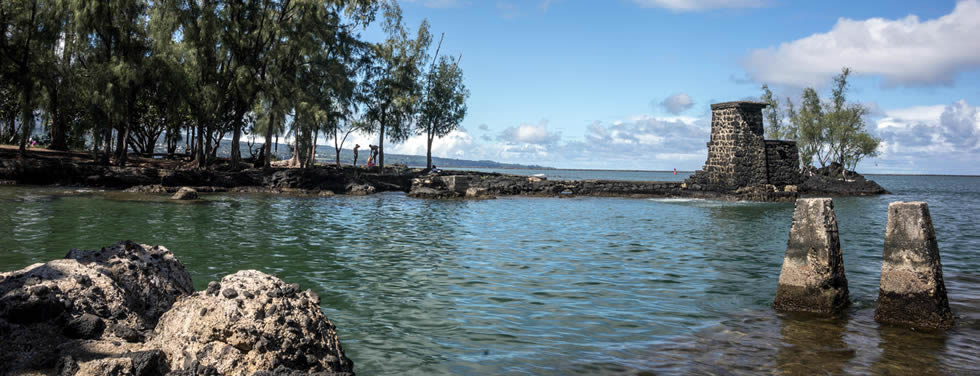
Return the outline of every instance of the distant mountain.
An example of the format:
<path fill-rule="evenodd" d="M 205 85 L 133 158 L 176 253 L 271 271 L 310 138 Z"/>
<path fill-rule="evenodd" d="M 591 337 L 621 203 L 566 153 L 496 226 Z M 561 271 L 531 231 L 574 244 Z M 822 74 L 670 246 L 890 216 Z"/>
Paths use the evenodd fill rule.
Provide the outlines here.
<path fill-rule="evenodd" d="M 546 166 L 504 163 L 487 160 L 469 160 L 437 157 L 433 156 L 433 164 L 441 168 L 460 167 L 506 169 L 554 169 Z M 385 153 L 385 165 L 402 164 L 412 167 L 425 167 L 427 157 L 423 156 Z M 316 159 L 318 163 L 334 163 L 336 159 L 335 150 L 332 146 L 319 145 L 317 149 Z M 292 145 L 278 144 L 278 148 L 273 144 L 274 151 L 273 155 L 280 159 L 289 159 L 292 155 Z M 340 158 L 342 164 L 350 164 L 353 159 L 353 151 L 349 149 L 343 149 Z M 230 142 L 222 142 L 217 154 L 222 157 L 230 156 L 231 146 Z M 371 149 L 363 148 L 359 150 L 358 164 L 363 166 L 369 156 Z M 240 147 L 243 159 L 250 156 L 248 143 L 242 142 Z M 257 156 L 261 144 L 252 146 Z"/>

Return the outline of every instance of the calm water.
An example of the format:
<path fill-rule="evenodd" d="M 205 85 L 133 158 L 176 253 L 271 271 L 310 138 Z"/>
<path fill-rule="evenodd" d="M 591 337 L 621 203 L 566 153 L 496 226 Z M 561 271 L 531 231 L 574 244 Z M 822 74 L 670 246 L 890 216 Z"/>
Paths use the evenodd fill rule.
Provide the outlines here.
<path fill-rule="evenodd" d="M 50 188 L 0 187 L 0 269 L 8 270 L 63 256 L 70 247 L 94 249 L 124 239 L 168 246 L 189 268 L 197 288 L 239 269 L 251 268 L 267 271 L 320 293 L 325 313 L 337 324 L 341 340 L 359 375 L 506 374 L 973 374 L 980 374 L 980 238 L 976 213 L 980 212 L 980 177 L 873 177 L 895 195 L 834 200 L 853 305 L 844 318 L 834 320 L 776 314 L 768 307 L 774 295 L 793 210 L 792 204 L 598 198 L 507 198 L 485 201 L 424 201 L 393 193 L 362 197 L 303 198 L 226 194 L 206 195 L 202 204 L 172 203 L 159 196 Z M 880 326 L 872 321 L 888 202 L 900 200 L 928 200 L 937 230 L 951 306 L 959 321 L 953 331 L 932 333 Z"/>

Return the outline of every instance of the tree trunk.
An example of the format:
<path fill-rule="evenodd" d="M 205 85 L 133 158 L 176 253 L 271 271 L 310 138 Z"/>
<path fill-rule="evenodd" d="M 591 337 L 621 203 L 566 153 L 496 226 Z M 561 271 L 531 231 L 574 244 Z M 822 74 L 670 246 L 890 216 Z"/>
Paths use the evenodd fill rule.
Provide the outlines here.
<path fill-rule="evenodd" d="M 307 164 L 310 167 L 315 167 L 316 150 L 318 139 L 318 129 L 314 128 L 313 133 L 312 143 L 310 152 L 309 161 Z"/>
<path fill-rule="evenodd" d="M 52 128 L 51 129 L 51 142 L 48 148 L 53 150 L 68 151 L 67 138 L 67 128 L 64 117 L 59 108 L 59 94 L 56 87 L 49 91 L 50 92 Z"/>
<path fill-rule="evenodd" d="M 21 120 L 21 137 L 19 145 L 19 151 L 22 156 L 26 156 L 26 145 L 34 124 L 34 110 L 32 104 L 32 100 L 33 90 L 31 85 L 24 85 L 27 87 L 22 97 Z"/>
<path fill-rule="evenodd" d="M 263 147 L 264 157 L 263 167 L 270 168 L 271 166 L 271 162 L 270 160 L 272 148 L 271 142 L 273 139 L 273 130 L 275 122 L 275 115 L 270 115 L 269 124 L 268 124 L 265 136 L 265 143 Z M 275 105 L 275 101 L 273 99 L 273 109 Z"/>
<path fill-rule="evenodd" d="M 338 143 L 339 141 L 338 136 L 338 131 L 335 126 L 334 131 L 334 141 L 335 145 L 336 161 L 336 165 L 337 167 L 341 167 L 340 157 L 341 153 L 341 149 L 339 144 Z M 354 163 L 356 167 L 356 159 Z"/>
<path fill-rule="evenodd" d="M 11 114 L 9 119 L 2 119 L 7 122 L 0 126 L 0 128 L 4 128 L 4 130 L 0 131 L 0 144 L 4 144 L 13 141 L 14 129 L 14 116 Z M 5 134 L 7 136 L 1 136 Z"/>
<path fill-rule="evenodd" d="M 177 142 L 175 132 L 167 131 L 167 149 L 168 159 L 174 159 L 175 152 L 177 147 Z M 176 131 L 179 132 L 179 129 Z"/>
<path fill-rule="evenodd" d="M 433 138 L 432 130 L 430 128 L 427 132 L 427 153 L 426 157 L 427 163 L 426 168 L 430 170 L 432 169 L 432 160 L 431 153 Z"/>
<path fill-rule="evenodd" d="M 204 127 L 203 123 L 199 123 L 195 131 L 195 139 L 194 146 L 195 158 L 197 162 L 198 168 L 202 168 L 206 167 L 203 146 Z"/>
<path fill-rule="evenodd" d="M 98 143 L 99 136 L 98 133 L 97 128 L 93 128 L 91 132 L 92 140 L 92 151 L 91 149 L 92 157 L 92 161 L 95 162 L 98 160 L 99 141 Z"/>
<path fill-rule="evenodd" d="M 102 164 L 108 166 L 110 162 L 110 159 L 112 151 L 112 135 L 113 127 L 111 117 L 106 114 L 106 124 L 104 138 L 104 143 L 105 151 L 103 159 Z"/>
<path fill-rule="evenodd" d="M 231 148 L 231 164 L 233 170 L 238 170 L 240 161 L 241 161 L 240 144 L 243 123 L 241 114 L 236 112 L 236 118 L 234 122 L 234 126 L 232 143 Z"/>
<path fill-rule="evenodd" d="M 210 128 L 205 134 L 205 140 L 204 147 L 205 145 L 204 154 L 204 160 L 205 166 L 209 165 L 208 160 L 212 152 L 212 140 L 210 132 Z"/>
<path fill-rule="evenodd" d="M 380 132 L 378 150 L 378 165 L 382 174 L 384 171 L 384 149 L 383 151 L 384 133 L 385 128 L 382 124 L 379 128 L 380 128 Z"/>

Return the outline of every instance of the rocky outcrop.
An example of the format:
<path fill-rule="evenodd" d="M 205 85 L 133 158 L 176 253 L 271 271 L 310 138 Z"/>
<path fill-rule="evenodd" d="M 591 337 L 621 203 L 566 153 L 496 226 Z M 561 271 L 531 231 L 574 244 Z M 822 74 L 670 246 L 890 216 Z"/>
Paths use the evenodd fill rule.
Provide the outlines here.
<path fill-rule="evenodd" d="M 341 349 L 335 328 L 319 309 L 319 298 L 311 291 L 300 291 L 298 285 L 288 285 L 276 278 L 257 271 L 242 271 L 212 283 L 206 291 L 194 293 L 189 274 L 168 249 L 125 241 L 99 250 L 88 251 L 73 249 L 62 259 L 0 274 L 0 365 L 4 374 L 114 375 L 217 374 L 237 375 L 268 374 L 352 374 L 352 364 Z"/>
<path fill-rule="evenodd" d="M 862 175 L 855 172 L 847 170 L 835 162 L 828 166 L 818 169 L 812 167 L 804 171 L 804 182 L 798 186 L 801 193 L 810 195 L 858 196 L 886 194 L 890 193 L 875 182 L 867 179 Z"/>
<path fill-rule="evenodd" d="M 383 172 L 350 167 L 319 166 L 315 168 L 282 168 L 233 170 L 211 169 L 170 169 L 150 167 L 119 167 L 77 162 L 66 159 L 27 158 L 22 159 L 0 158 L 0 180 L 21 184 L 48 185 L 52 184 L 127 189 L 139 192 L 154 193 L 173 193 L 180 187 L 193 187 L 200 191 L 221 191 L 235 188 L 246 189 L 250 188 L 262 191 L 290 190 L 347 192 L 347 186 L 352 184 L 373 186 L 378 191 L 408 191 L 411 185 L 411 179 L 421 171 L 404 168 L 388 168 Z"/>
<path fill-rule="evenodd" d="M 922 328 L 950 328 L 953 324 L 953 316 L 950 310 L 942 270 L 937 240 L 927 203 L 923 202 L 894 202 L 889 204 L 880 280 L 880 289 L 874 319 L 880 322 Z"/>
<path fill-rule="evenodd" d="M 133 348 L 122 343 L 140 342 L 153 327 L 160 316 L 178 297 L 193 292 L 189 275 L 168 249 L 125 242 L 121 242 L 113 246 L 93 251 L 71 250 L 64 259 L 33 265 L 21 270 L 0 274 L 0 364 L 5 364 L 11 369 L 27 370 L 53 367 L 61 358 L 102 349 L 100 353 L 118 355 Z"/>
<path fill-rule="evenodd" d="M 182 187 L 170 198 L 173 200 L 194 200 L 199 198 L 198 192 L 194 189 L 189 187 Z"/>
<path fill-rule="evenodd" d="M 277 278 L 255 270 L 245 270 L 225 277 L 219 282 L 212 282 L 206 290 L 179 301 L 161 319 L 151 344 L 165 352 L 171 369 L 192 371 L 213 370 L 222 375 L 250 375 L 263 370 L 314 372 L 326 372 L 336 374 L 349 374 L 353 372 L 352 362 L 343 354 L 334 325 L 321 313 L 318 295 L 309 290 L 300 291 L 298 285 L 285 283 Z"/>
<path fill-rule="evenodd" d="M 826 198 L 797 199 L 785 257 L 779 279 L 776 297 L 772 307 L 781 311 L 798 311 L 831 314 L 840 312 L 849 302 L 849 295 L 838 234 L 837 222 L 831 199 Z"/>
<path fill-rule="evenodd" d="M 569 196 L 573 195 L 613 197 L 657 197 L 688 196 L 692 194 L 684 190 L 681 182 L 652 182 L 630 181 L 590 180 L 573 181 L 549 180 L 544 178 L 490 173 L 473 173 L 456 172 L 452 175 L 429 174 L 417 177 L 412 182 L 412 187 L 408 195 L 412 197 L 444 199 L 449 198 L 488 198 L 496 196 L 510 196 L 515 195 L 551 197 Z"/>

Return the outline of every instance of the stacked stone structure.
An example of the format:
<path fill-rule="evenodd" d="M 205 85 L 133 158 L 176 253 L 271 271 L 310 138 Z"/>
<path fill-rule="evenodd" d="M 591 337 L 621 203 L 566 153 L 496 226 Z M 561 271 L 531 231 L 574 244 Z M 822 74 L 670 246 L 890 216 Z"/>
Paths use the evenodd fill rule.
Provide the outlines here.
<path fill-rule="evenodd" d="M 762 110 L 768 105 L 764 102 L 746 101 L 735 101 L 712 104 L 711 136 L 708 144 L 708 157 L 704 167 L 685 181 L 689 189 L 723 192 L 734 191 L 744 187 L 768 185 L 779 187 L 800 183 L 798 150 L 795 141 L 764 140 L 763 119 Z"/>

